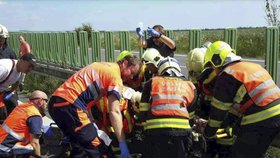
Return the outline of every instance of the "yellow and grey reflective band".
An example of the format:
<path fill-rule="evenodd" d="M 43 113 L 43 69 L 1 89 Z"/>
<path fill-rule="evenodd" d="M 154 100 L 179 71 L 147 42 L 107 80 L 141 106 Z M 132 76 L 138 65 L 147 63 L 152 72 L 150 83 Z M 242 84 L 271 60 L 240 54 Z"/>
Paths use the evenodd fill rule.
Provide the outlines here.
<path fill-rule="evenodd" d="M 233 133 L 232 132 L 233 128 L 231 127 L 227 127 L 226 129 L 226 133 L 230 135 L 228 136 L 232 136 Z"/>
<path fill-rule="evenodd" d="M 182 106 L 179 104 L 159 104 L 161 105 L 152 106 L 151 110 L 154 111 L 169 110 L 175 110 L 183 112 L 187 114 L 188 116 L 188 112 L 186 108 L 187 107 Z"/>
<path fill-rule="evenodd" d="M 20 141 L 19 143 L 17 143 L 12 147 L 13 151 L 16 150 L 28 150 L 33 151 L 34 149 L 32 145 L 30 144 L 25 145 L 21 145 Z"/>
<path fill-rule="evenodd" d="M 204 100 L 207 101 L 211 101 L 213 97 L 213 96 L 208 95 L 204 95 Z"/>
<path fill-rule="evenodd" d="M 209 126 L 215 128 L 219 128 L 221 125 L 223 121 L 219 121 L 211 119 L 209 119 L 208 124 Z"/>
<path fill-rule="evenodd" d="M 224 72 L 229 73 L 227 74 L 232 74 L 236 71 L 235 70 L 228 67 L 225 69 L 224 68 Z"/>
<path fill-rule="evenodd" d="M 123 111 L 125 117 L 126 117 L 129 130 L 129 132 L 131 132 L 133 127 L 132 123 L 131 122 L 131 117 L 130 113 L 126 110 Z"/>
<path fill-rule="evenodd" d="M 249 92 L 249 96 L 252 98 L 255 96 L 264 89 L 265 89 L 271 86 L 271 85 L 275 85 L 274 81 L 271 79 L 270 80 L 266 80 L 266 81 L 260 84 Z"/>
<path fill-rule="evenodd" d="M 0 145 L 0 150 L 4 151 L 5 152 L 10 152 L 11 148 L 5 146 L 1 144 Z"/>
<path fill-rule="evenodd" d="M 104 97 L 100 99 L 99 102 L 100 107 L 102 112 L 104 111 L 104 106 L 105 108 L 104 103 Z"/>
<path fill-rule="evenodd" d="M 228 112 L 239 118 L 242 117 L 242 113 L 241 113 L 235 108 L 234 107 L 235 105 L 231 108 L 230 109 Z"/>
<path fill-rule="evenodd" d="M 234 98 L 234 102 L 239 103 L 243 100 L 244 96 L 248 93 L 246 88 L 245 85 L 242 84 L 237 91 L 236 96 Z"/>
<path fill-rule="evenodd" d="M 273 94 L 280 93 L 280 90 L 277 86 L 273 88 L 266 91 L 261 95 L 257 97 L 257 99 L 255 101 L 256 105 L 257 104 L 261 103 L 264 99 L 267 99 L 265 98 Z"/>
<path fill-rule="evenodd" d="M 190 118 L 194 118 L 195 116 L 195 111 L 191 112 L 189 112 L 189 114 Z"/>
<path fill-rule="evenodd" d="M 146 128 L 147 122 L 141 122 L 141 123 L 144 128 L 145 130 Z"/>
<path fill-rule="evenodd" d="M 216 133 L 222 133 L 223 132 L 224 134 L 225 130 L 224 128 L 219 128 Z"/>
<path fill-rule="evenodd" d="M 24 138 L 15 132 L 4 123 L 3 122 L 2 127 L 7 133 L 8 133 L 18 140 L 20 141 L 24 140 Z"/>
<path fill-rule="evenodd" d="M 221 138 L 216 140 L 217 143 L 223 145 L 233 145 L 234 144 L 237 137 L 238 136 L 233 135 L 235 136 L 233 136 L 226 138 Z"/>
<path fill-rule="evenodd" d="M 147 120 L 146 123 L 146 128 L 144 129 L 149 129 L 166 128 L 174 128 L 187 129 L 191 129 L 190 125 L 189 124 L 189 120 L 185 119 L 171 118 L 160 118 L 158 119 Z"/>
<path fill-rule="evenodd" d="M 111 125 L 108 129 L 108 131 L 114 133 L 115 132 L 113 127 Z"/>
<path fill-rule="evenodd" d="M 121 151 L 120 150 L 120 148 L 119 147 L 111 146 L 112 147 L 112 151 L 115 152 Z"/>
<path fill-rule="evenodd" d="M 280 104 L 277 105 L 272 107 L 268 109 L 264 110 L 263 111 L 252 114 L 251 115 L 243 116 L 241 123 L 241 125 L 245 125 L 249 124 L 254 123 L 268 119 L 275 116 L 280 115 Z"/>
<path fill-rule="evenodd" d="M 172 94 L 166 95 L 162 94 L 158 94 L 158 95 L 152 97 L 153 99 L 153 101 L 155 101 L 168 98 L 168 99 L 172 99 L 179 100 L 186 104 L 187 104 L 187 102 L 185 98 L 181 95 L 170 95 Z"/>
<path fill-rule="evenodd" d="M 139 107 L 140 111 L 148 111 L 150 108 L 150 103 L 140 102 L 140 103 Z"/>
<path fill-rule="evenodd" d="M 223 111 L 228 111 L 231 107 L 233 104 L 234 103 L 225 103 L 220 101 L 213 97 L 212 102 L 211 100 L 211 105 L 218 109 L 219 109 Z"/>

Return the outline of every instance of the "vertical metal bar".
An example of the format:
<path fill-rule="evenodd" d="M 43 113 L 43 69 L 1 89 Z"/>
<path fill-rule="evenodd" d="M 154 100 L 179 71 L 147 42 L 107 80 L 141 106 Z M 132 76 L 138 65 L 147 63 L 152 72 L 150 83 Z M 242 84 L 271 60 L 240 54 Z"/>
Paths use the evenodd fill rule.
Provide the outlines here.
<path fill-rule="evenodd" d="M 189 42 L 190 46 L 190 50 L 187 51 L 189 51 L 193 49 L 201 46 L 201 30 L 199 29 L 194 29 L 190 30 L 190 38 L 189 36 L 190 41 Z"/>
<path fill-rule="evenodd" d="M 104 34 L 105 40 L 105 59 L 107 62 L 111 62 L 115 61 L 114 52 L 114 36 L 113 32 L 104 32 L 105 36 Z"/>
<path fill-rule="evenodd" d="M 92 51 L 92 57 L 94 62 L 102 61 L 101 60 L 101 46 L 100 33 L 98 32 L 93 32 L 91 33 Z"/>
<path fill-rule="evenodd" d="M 279 48 L 279 31 L 278 27 L 268 27 L 266 30 L 266 52 L 265 65 L 267 70 L 271 75 L 274 81 L 277 83 L 278 79 L 278 74 L 277 76 L 278 68 Z"/>
<path fill-rule="evenodd" d="M 236 49 L 237 45 L 237 29 L 233 28 L 226 28 L 228 29 L 224 29 L 224 41 L 230 45 L 232 47 L 230 48 Z"/>
<path fill-rule="evenodd" d="M 73 67 L 81 67 L 82 64 L 81 63 L 79 59 L 78 52 L 78 46 L 77 33 L 75 32 L 70 32 L 68 33 L 69 37 L 69 47 L 70 57 L 69 55 L 70 61 L 70 65 Z"/>
<path fill-rule="evenodd" d="M 88 41 L 88 33 L 86 31 L 82 31 L 80 32 L 79 33 L 79 39 L 80 53 L 82 64 L 83 67 L 89 64 L 89 53 L 88 48 L 89 50 Z"/>

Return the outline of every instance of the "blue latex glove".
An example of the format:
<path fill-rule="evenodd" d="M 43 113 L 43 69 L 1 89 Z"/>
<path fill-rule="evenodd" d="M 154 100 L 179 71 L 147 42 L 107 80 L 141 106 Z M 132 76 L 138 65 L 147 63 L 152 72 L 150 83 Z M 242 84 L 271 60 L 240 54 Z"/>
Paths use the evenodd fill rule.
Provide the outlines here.
<path fill-rule="evenodd" d="M 131 158 L 129 152 L 127 145 L 125 141 L 123 141 L 119 143 L 119 145 L 121 152 L 121 158 Z"/>
<path fill-rule="evenodd" d="M 158 32 L 152 28 L 148 27 L 147 31 L 149 36 L 155 37 L 158 38 L 162 35 L 160 34 L 162 33 Z"/>
<path fill-rule="evenodd" d="M 136 30 L 136 32 L 140 38 L 143 38 L 144 36 L 144 31 L 139 27 L 137 27 Z"/>

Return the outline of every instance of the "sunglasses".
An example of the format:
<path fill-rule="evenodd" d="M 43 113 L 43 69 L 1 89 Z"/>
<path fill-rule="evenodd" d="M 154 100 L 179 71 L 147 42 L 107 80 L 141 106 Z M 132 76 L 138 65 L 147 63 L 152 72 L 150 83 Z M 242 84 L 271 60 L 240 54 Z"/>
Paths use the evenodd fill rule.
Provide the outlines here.
<path fill-rule="evenodd" d="M 41 99 L 45 101 L 46 102 L 48 102 L 48 99 L 40 98 L 31 98 L 33 99 L 29 99 L 32 100 Z"/>

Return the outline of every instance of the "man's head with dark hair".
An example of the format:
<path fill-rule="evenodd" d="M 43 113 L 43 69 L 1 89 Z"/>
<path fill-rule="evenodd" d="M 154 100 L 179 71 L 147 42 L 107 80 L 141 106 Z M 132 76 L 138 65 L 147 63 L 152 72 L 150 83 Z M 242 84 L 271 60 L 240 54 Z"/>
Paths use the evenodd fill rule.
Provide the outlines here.
<path fill-rule="evenodd" d="M 35 58 L 32 54 L 28 53 L 29 54 L 25 54 L 21 57 L 16 66 L 17 68 L 17 70 L 18 72 L 27 73 L 33 70 L 33 69 L 36 65 L 36 62 Z"/>
<path fill-rule="evenodd" d="M 36 66 L 36 60 L 34 56 L 32 54 L 28 53 L 26 54 L 24 54 L 20 59 L 28 62 L 34 66 Z"/>
<path fill-rule="evenodd" d="M 117 62 L 119 65 L 121 73 L 121 75 L 123 82 L 128 81 L 126 80 L 132 79 L 137 75 L 142 65 L 142 63 L 140 59 L 135 55 L 128 55 L 126 56 L 121 60 Z"/>
<path fill-rule="evenodd" d="M 166 35 L 164 29 L 165 28 L 161 25 L 156 25 L 152 27 L 154 28 L 153 29 L 159 32 L 164 35 Z"/>

